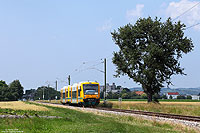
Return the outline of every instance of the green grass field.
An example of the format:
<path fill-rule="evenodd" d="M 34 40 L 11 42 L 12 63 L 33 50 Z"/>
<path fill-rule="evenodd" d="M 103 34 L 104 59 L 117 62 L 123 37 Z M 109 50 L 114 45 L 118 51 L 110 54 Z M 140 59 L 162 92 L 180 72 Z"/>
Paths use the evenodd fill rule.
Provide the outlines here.
<path fill-rule="evenodd" d="M 31 118 L 17 119 L 9 119 L 5 118 L 0 120 L 0 132 L 10 131 L 21 131 L 29 133 L 31 132 L 36 133 L 54 133 L 73 132 L 78 133 L 76 132 L 87 133 L 93 132 L 108 133 L 118 132 L 129 133 L 139 133 L 160 132 L 164 133 L 175 132 L 187 132 L 189 133 L 194 132 L 198 132 L 192 129 L 189 129 L 180 125 L 171 125 L 167 123 L 160 123 L 155 121 L 151 121 L 145 120 L 138 118 L 136 118 L 129 116 L 105 115 L 107 114 L 96 115 L 92 113 L 87 113 L 74 110 L 70 110 L 70 109 L 36 104 L 36 105 L 48 108 L 48 110 L 44 111 L 34 111 L 6 109 L 0 108 L 1 115 L 5 110 L 10 111 L 13 113 L 20 114 L 26 113 L 30 115 L 36 113 L 40 115 L 58 116 L 63 117 L 59 119 L 55 118 L 53 119 L 39 118 L 35 118 L 29 119 Z M 27 105 L 32 104 L 36 103 L 26 103 Z"/>

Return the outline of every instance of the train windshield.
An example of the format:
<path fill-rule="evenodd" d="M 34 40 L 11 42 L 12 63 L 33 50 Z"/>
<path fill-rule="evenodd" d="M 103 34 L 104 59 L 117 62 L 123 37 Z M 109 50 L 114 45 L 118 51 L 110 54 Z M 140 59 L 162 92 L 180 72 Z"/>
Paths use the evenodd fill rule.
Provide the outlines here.
<path fill-rule="evenodd" d="M 98 93 L 98 84 L 83 84 L 83 85 L 84 94 L 88 95 L 86 94 L 91 95 L 97 95 Z"/>

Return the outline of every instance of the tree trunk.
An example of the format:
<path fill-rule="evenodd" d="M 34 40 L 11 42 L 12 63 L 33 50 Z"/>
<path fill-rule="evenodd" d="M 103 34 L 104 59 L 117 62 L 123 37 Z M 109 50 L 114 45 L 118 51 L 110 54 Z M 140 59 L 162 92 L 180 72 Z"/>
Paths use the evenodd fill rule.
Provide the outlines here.
<path fill-rule="evenodd" d="M 152 102 L 152 93 L 149 92 L 147 93 L 148 103 L 151 102 Z"/>

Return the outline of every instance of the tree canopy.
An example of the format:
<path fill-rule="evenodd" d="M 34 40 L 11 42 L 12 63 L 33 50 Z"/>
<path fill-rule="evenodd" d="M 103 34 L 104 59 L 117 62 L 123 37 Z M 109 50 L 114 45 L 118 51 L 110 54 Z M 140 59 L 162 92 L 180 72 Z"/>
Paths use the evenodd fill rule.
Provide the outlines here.
<path fill-rule="evenodd" d="M 150 17 L 147 18 L 139 18 L 134 25 L 130 24 L 130 23 L 113 31 L 111 33 L 114 43 L 119 47 L 119 51 L 114 53 L 113 62 L 116 66 L 116 77 L 123 75 L 127 75 L 136 82 L 142 85 L 142 87 L 148 98 L 148 102 L 152 102 L 152 96 L 160 92 L 161 87 L 163 87 L 166 82 L 168 85 L 172 84 L 171 80 L 171 76 L 178 74 L 185 75 L 184 70 L 181 66 L 179 61 L 183 54 L 186 54 L 192 51 L 194 46 L 191 39 L 184 36 L 185 25 L 180 22 L 172 22 L 171 18 L 167 18 L 166 22 L 161 22 L 161 19 L 155 18 L 154 20 Z"/>
<path fill-rule="evenodd" d="M 42 87 L 38 87 L 38 90 L 37 88 L 36 93 L 34 98 L 35 100 L 42 99 L 43 99 L 43 91 L 44 93 L 44 99 L 46 100 L 50 100 L 55 99 L 56 95 L 59 100 L 60 96 L 60 92 L 55 90 L 54 88 L 46 86 L 40 86 Z"/>
<path fill-rule="evenodd" d="M 15 80 L 11 83 L 8 85 L 7 86 L 6 82 L 1 80 L 0 83 L 0 101 L 15 101 L 21 99 L 23 95 L 23 87 L 21 85 L 19 80 Z"/>

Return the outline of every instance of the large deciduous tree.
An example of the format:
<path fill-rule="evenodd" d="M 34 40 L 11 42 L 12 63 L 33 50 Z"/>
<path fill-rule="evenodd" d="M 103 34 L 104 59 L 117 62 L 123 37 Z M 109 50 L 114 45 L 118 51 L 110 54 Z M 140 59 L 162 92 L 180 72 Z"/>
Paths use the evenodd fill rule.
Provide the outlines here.
<path fill-rule="evenodd" d="M 14 80 L 11 84 L 10 82 L 9 89 L 10 91 L 14 97 L 12 98 L 15 100 L 22 99 L 23 93 L 23 88 L 19 80 Z"/>
<path fill-rule="evenodd" d="M 180 65 L 180 59 L 184 53 L 186 54 L 193 50 L 193 45 L 192 40 L 188 38 L 184 35 L 184 31 L 186 26 L 180 22 L 181 21 L 173 23 L 169 17 L 165 22 L 161 22 L 161 19 L 155 18 L 154 20 L 150 17 L 146 18 L 139 18 L 134 25 L 128 24 L 115 30 L 111 34 L 113 39 L 115 43 L 119 48 L 119 52 L 114 52 L 113 62 L 116 66 L 116 76 L 127 75 L 136 82 L 142 85 L 142 87 L 148 98 L 148 102 L 152 102 L 152 96 L 160 92 L 160 90 L 166 82 L 168 85 L 172 84 L 171 80 L 171 76 L 178 74 L 185 75 L 184 70 Z"/>

